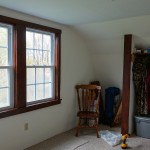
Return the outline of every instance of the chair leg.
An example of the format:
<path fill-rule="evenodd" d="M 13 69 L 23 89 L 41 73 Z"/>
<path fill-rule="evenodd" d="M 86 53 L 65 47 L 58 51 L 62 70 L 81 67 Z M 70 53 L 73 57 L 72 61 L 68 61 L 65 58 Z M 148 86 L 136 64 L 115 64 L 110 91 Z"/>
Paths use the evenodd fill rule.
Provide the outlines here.
<path fill-rule="evenodd" d="M 99 133 L 98 135 L 99 129 L 99 127 L 98 122 L 96 117 L 95 119 L 95 123 L 96 127 L 94 128 L 96 128 L 97 138 L 99 138 Z"/>
<path fill-rule="evenodd" d="M 78 137 L 79 130 L 80 126 L 79 128 L 80 124 L 80 119 L 79 117 L 78 122 L 76 129 L 76 137 Z"/>

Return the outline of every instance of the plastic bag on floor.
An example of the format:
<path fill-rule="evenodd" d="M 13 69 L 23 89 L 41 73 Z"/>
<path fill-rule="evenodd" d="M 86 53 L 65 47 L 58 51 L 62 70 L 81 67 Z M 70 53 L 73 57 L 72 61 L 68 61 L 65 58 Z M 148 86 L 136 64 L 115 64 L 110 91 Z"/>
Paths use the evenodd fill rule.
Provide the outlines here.
<path fill-rule="evenodd" d="M 101 130 L 103 131 L 99 131 L 99 133 L 100 137 L 110 145 L 113 146 L 120 144 L 122 135 L 118 132 L 114 132 L 106 130 Z"/>

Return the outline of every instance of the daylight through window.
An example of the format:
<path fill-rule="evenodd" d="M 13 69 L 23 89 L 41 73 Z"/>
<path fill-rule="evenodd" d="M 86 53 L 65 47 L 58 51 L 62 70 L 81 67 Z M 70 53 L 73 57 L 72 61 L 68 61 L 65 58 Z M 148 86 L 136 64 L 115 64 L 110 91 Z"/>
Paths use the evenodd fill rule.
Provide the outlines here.
<path fill-rule="evenodd" d="M 53 98 L 54 96 L 54 88 L 55 90 L 54 83 L 54 57 L 54 38 L 54 34 L 46 32 L 39 31 L 37 30 L 27 29 L 26 34 L 26 55 L 27 75 L 27 102 L 33 102 L 41 100 L 45 100 L 48 98 Z"/>
<path fill-rule="evenodd" d="M 8 108 L 13 107 L 13 75 L 12 52 L 12 26 L 5 24 L 0 24 L 0 110 L 2 110 Z"/>

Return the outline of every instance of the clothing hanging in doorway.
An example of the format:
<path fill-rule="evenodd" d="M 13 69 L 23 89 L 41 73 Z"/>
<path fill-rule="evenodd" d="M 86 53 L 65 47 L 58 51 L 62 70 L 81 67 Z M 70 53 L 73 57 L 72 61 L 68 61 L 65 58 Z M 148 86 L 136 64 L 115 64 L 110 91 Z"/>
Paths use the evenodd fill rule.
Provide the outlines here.
<path fill-rule="evenodd" d="M 137 115 L 146 115 L 150 114 L 150 56 L 138 56 L 140 57 L 135 57 L 135 59 L 133 63 L 133 69 L 132 67 L 133 75 L 133 79 L 135 92 L 136 106 L 136 111 Z"/>
<path fill-rule="evenodd" d="M 146 100 L 147 105 L 146 108 L 147 106 L 146 110 L 147 108 L 147 113 L 150 114 L 150 64 L 147 69 L 146 83 Z"/>

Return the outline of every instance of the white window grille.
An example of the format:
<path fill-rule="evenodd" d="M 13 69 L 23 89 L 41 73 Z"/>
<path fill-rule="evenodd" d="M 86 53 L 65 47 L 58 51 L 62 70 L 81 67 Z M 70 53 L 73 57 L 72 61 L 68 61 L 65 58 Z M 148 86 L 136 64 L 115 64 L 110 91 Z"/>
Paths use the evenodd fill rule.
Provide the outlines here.
<path fill-rule="evenodd" d="M 50 100 L 50 99 L 54 98 L 54 92 L 55 86 L 54 82 L 55 78 L 54 58 L 55 36 L 53 33 L 46 32 L 44 31 L 27 28 L 26 33 L 26 56 L 27 80 L 26 85 L 27 85 L 26 89 L 27 93 L 27 102 L 28 104 L 33 103 L 40 101 Z"/>
<path fill-rule="evenodd" d="M 13 97 L 13 65 L 13 61 L 12 38 L 13 37 L 12 34 L 13 27 L 11 25 L 0 23 L 0 110 L 3 110 L 8 108 L 12 108 L 14 106 Z"/>

